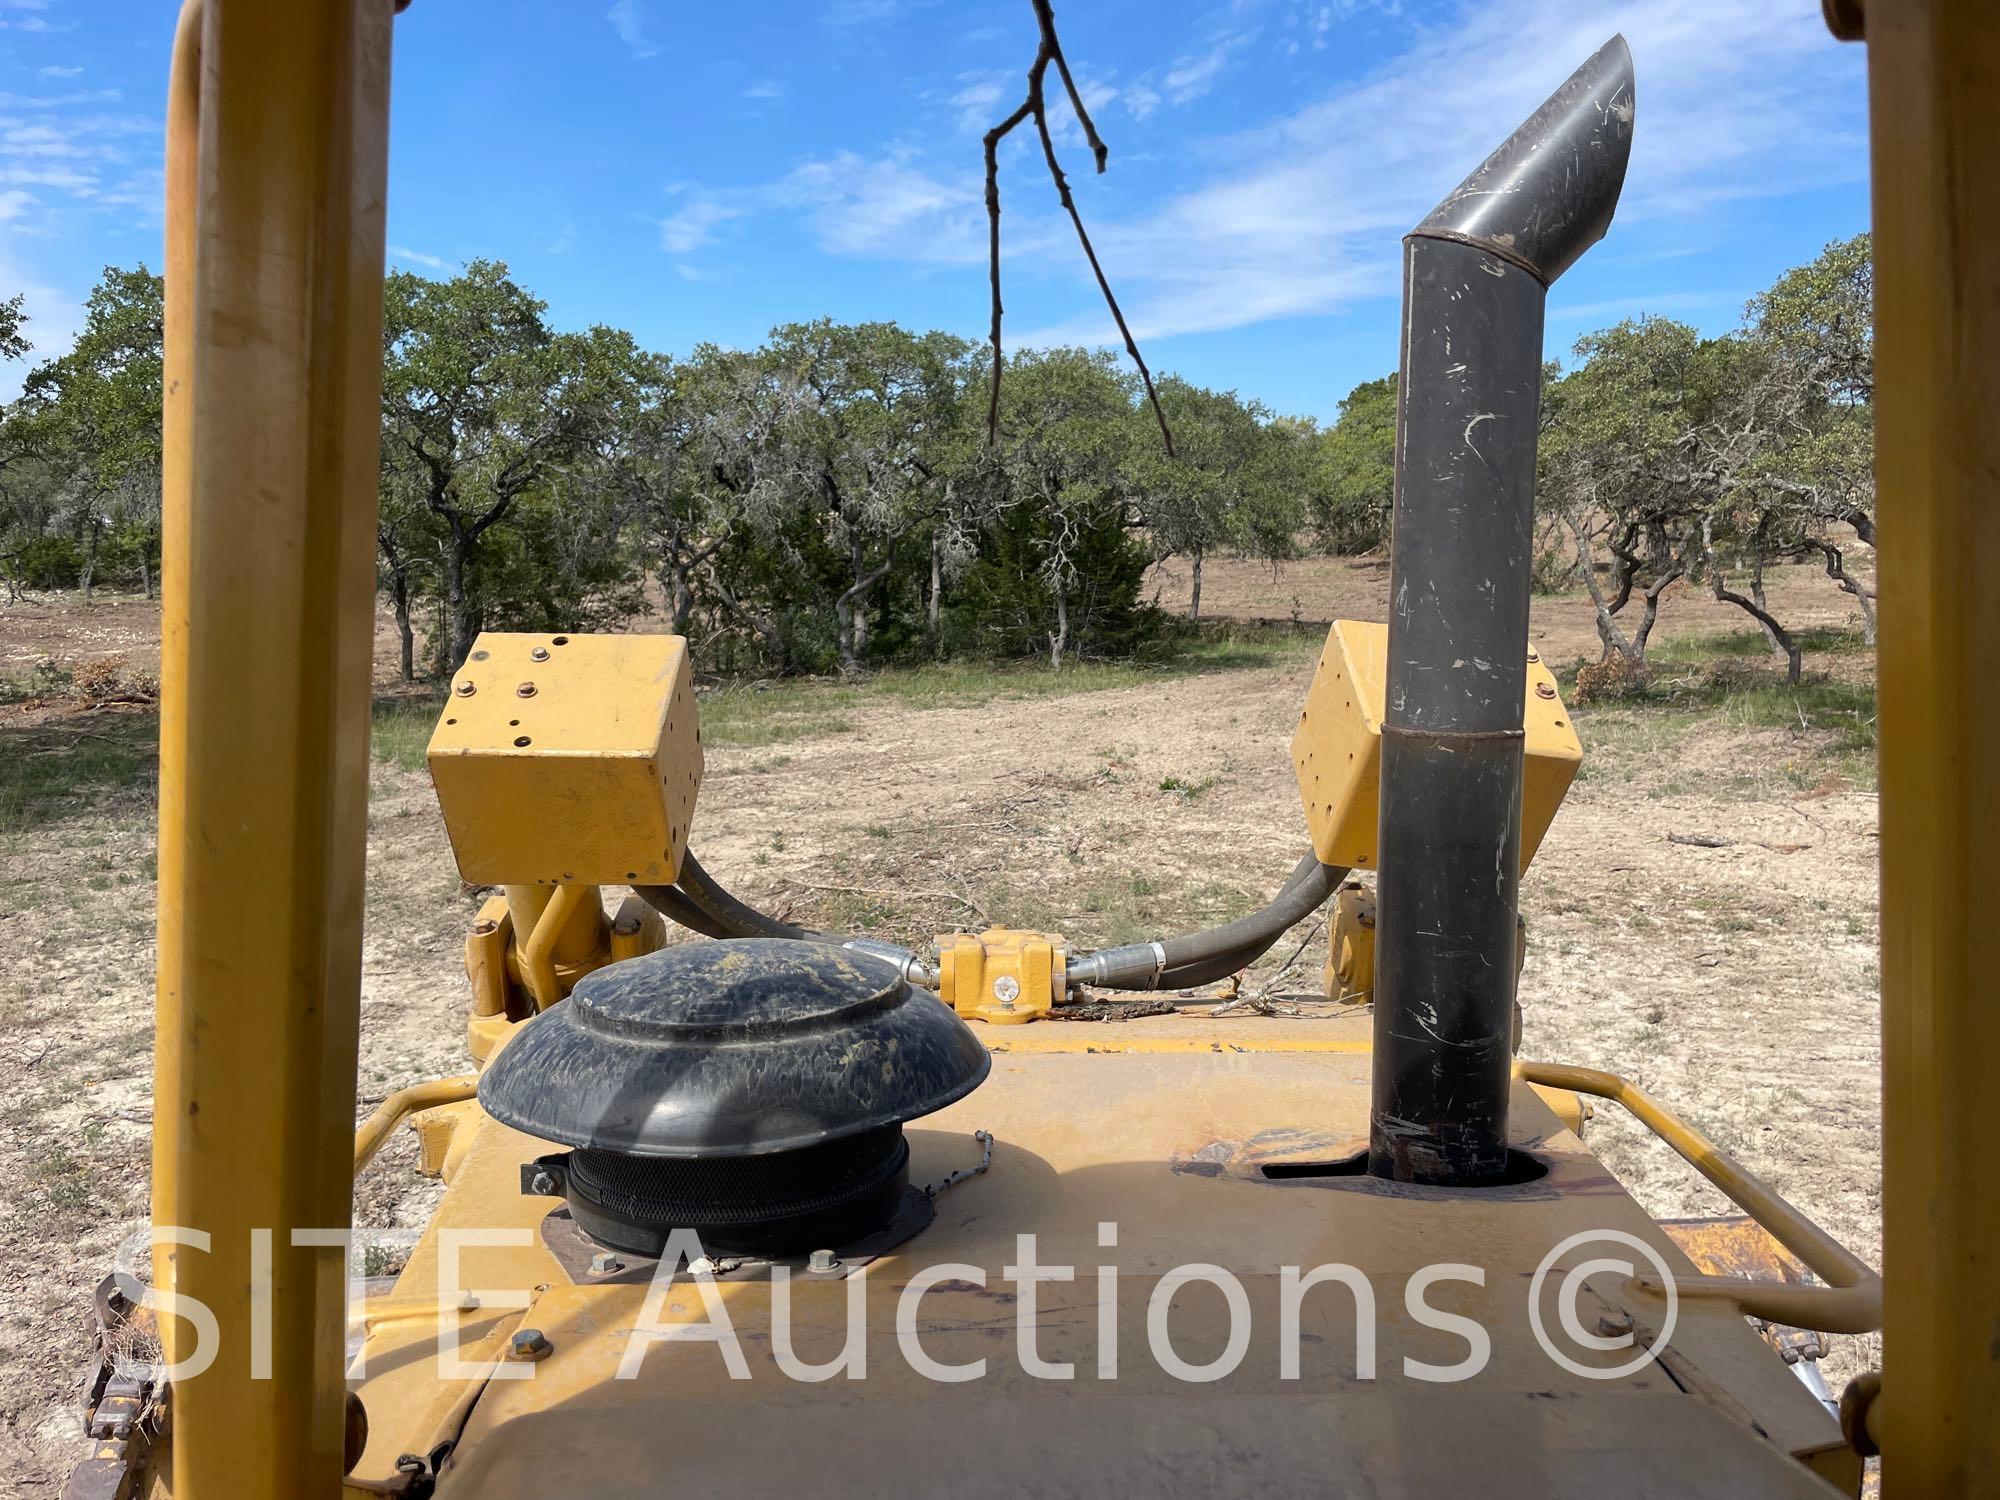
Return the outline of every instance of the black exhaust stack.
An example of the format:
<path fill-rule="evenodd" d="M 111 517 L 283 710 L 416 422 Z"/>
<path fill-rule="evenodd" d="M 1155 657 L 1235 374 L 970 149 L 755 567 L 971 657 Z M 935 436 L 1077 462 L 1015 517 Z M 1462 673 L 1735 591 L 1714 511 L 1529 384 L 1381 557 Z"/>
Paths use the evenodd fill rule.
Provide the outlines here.
<path fill-rule="evenodd" d="M 1607 231 L 1625 175 L 1633 121 L 1633 65 L 1623 37 L 1613 37 L 1406 238 L 1386 700 L 1381 749 L 1377 954 L 1369 1172 L 1399 1181 L 1456 1186 L 1492 1184 L 1506 1177 L 1533 502 L 1546 288 Z"/>

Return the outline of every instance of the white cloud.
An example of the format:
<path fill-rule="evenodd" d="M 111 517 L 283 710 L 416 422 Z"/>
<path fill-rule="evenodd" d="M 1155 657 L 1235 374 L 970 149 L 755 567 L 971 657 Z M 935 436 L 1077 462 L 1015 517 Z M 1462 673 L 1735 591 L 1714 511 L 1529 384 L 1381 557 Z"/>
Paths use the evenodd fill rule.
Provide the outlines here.
<path fill-rule="evenodd" d="M 412 249 L 401 245 L 389 245 L 388 250 L 391 259 L 408 262 L 430 269 L 444 269 L 448 263 L 444 258 Z"/>
<path fill-rule="evenodd" d="M 1188 103 L 1208 93 L 1228 66 L 1232 56 L 1249 45 L 1258 34 L 1254 31 L 1224 34 L 1212 41 L 1205 50 L 1179 57 L 1164 75 L 1161 86 L 1174 104 Z"/>
<path fill-rule="evenodd" d="M 78 105 L 116 103 L 123 97 L 118 89 L 103 89 L 50 96 L 24 96 L 8 92 L 0 92 L 0 108 L 39 110 L 61 109 Z"/>
<path fill-rule="evenodd" d="M 980 134 L 1001 122 L 998 107 L 1006 92 L 1003 75 L 968 73 L 959 76 L 966 85 L 949 97 L 949 103 L 959 112 L 960 128 Z M 1018 97 L 1013 102 L 1018 105 Z"/>
<path fill-rule="evenodd" d="M 897 155 L 869 159 L 849 150 L 803 162 L 777 181 L 752 187 L 713 189 L 675 185 L 688 199 L 660 224 L 661 248 L 670 254 L 687 254 L 716 242 L 724 225 L 759 215 L 790 211 L 802 214 L 818 246 L 827 253 L 954 263 L 975 260 L 984 255 L 985 230 L 978 185 L 958 173 L 948 180 L 933 177 Z"/>
<path fill-rule="evenodd" d="M 659 223 L 661 248 L 671 254 L 684 254 L 701 248 L 712 241 L 719 226 L 748 212 L 748 208 L 720 197 L 697 193 L 683 207 Z"/>
<path fill-rule="evenodd" d="M 576 246 L 578 236 L 576 224 L 572 221 L 566 221 L 556 235 L 545 247 L 545 253 L 552 255 L 566 254 Z"/>
<path fill-rule="evenodd" d="M 840 27 L 875 25 L 898 19 L 907 13 L 926 7 L 935 0 L 832 0 L 823 13 L 823 18 L 827 24 Z"/>
<path fill-rule="evenodd" d="M 1209 178 L 1143 216 L 1091 227 L 1109 271 L 1140 337 L 1236 327 L 1266 318 L 1314 315 L 1363 298 L 1394 296 L 1399 236 L 1613 31 L 1624 31 L 1636 56 L 1638 116 L 1631 170 L 1614 232 L 1629 249 L 1644 245 L 1650 226 L 1681 228 L 1729 199 L 1785 194 L 1855 177 L 1864 170 L 1866 148 L 1832 149 L 1826 121 L 1859 111 L 1862 61 L 1827 38 L 1810 0 L 1746 7 L 1729 0 L 1689 0 L 1673 9 L 1630 0 L 1517 0 L 1464 10 L 1461 23 L 1427 30 L 1401 55 L 1373 73 L 1265 126 L 1223 142 Z M 1042 331 L 1041 337 L 1109 337 L 1111 329 L 1092 306 L 1096 291 L 1077 271 L 1082 320 Z"/>
<path fill-rule="evenodd" d="M 978 189 L 964 173 L 942 181 L 895 157 L 867 160 L 853 152 L 845 151 L 800 165 L 770 190 L 769 197 L 777 206 L 807 209 L 819 245 L 831 253 L 847 255 L 883 255 L 923 261 L 960 262 L 984 256 L 984 219 Z"/>
<path fill-rule="evenodd" d="M 1855 179 L 1865 171 L 1864 143 L 1844 140 L 1829 122 L 1860 117 L 1863 59 L 1828 39 L 1811 0 L 1686 0 L 1672 8 L 1641 0 L 1465 0 L 1453 15 L 1393 32 L 1399 51 L 1369 73 L 1332 85 L 1305 105 L 1223 138 L 1166 141 L 1181 161 L 1164 200 L 1121 217 L 1084 203 L 1093 239 L 1137 333 L 1150 339 L 1324 313 L 1397 293 L 1400 237 L 1613 31 L 1624 31 L 1636 56 L 1638 118 L 1631 169 L 1610 253 L 1628 257 L 1701 233 L 1713 208 L 1734 199 L 1782 195 Z M 876 156 L 834 149 L 762 185 L 699 188 L 662 227 L 662 247 L 679 254 L 713 242 L 726 224 L 760 215 L 796 215 L 826 253 L 913 264 L 978 265 L 986 253 L 979 176 L 958 134 L 932 158 L 917 150 Z M 1109 339 L 1111 330 L 1068 225 L 1048 207 L 1031 141 L 1003 172 L 1009 273 L 1059 277 L 1074 288 L 1073 310 L 1017 342 Z M 1134 116 L 1198 95 L 1246 58 L 1251 32 L 1239 31 L 1183 56 L 1157 78 L 1078 80 L 1094 113 L 1117 99 Z M 987 129 L 1012 96 L 1002 74 L 972 73 L 939 98 L 966 128 Z M 1360 7 L 1343 2 L 1305 15 L 1339 44 L 1338 23 Z M 1066 106 L 1052 104 L 1051 124 L 1074 131 Z M 1636 296 L 1630 306 L 1667 309 L 1672 303 Z M 1378 0 L 1370 17 L 1394 12 Z"/>
<path fill-rule="evenodd" d="M 37 74 L 38 78 L 56 80 L 67 79 L 80 76 L 85 70 L 79 66 L 63 66 L 51 65 L 40 68 Z"/>
<path fill-rule="evenodd" d="M 40 186 L 61 189 L 83 197 L 90 197 L 97 191 L 99 180 L 95 174 L 67 166 L 30 166 L 0 165 L 0 184 L 12 186 Z"/>
<path fill-rule="evenodd" d="M 89 155 L 89 149 L 73 140 L 69 133 L 53 125 L 41 124 L 30 126 L 17 126 L 0 132 L 0 154 L 39 157 L 79 157 Z"/>
<path fill-rule="evenodd" d="M 1589 322 L 1593 324 L 1681 312 L 1707 311 L 1723 307 L 1739 308 L 1751 298 L 1742 292 L 1672 290 L 1649 292 L 1634 292 L 1626 296 L 1581 303 L 1554 302 L 1547 310 L 1547 321 L 1552 327 Z"/>
<path fill-rule="evenodd" d="M 783 85 L 774 81 L 761 81 L 743 90 L 742 97 L 754 100 L 768 100 L 780 98 L 784 93 Z"/>
<path fill-rule="evenodd" d="M 644 59 L 656 56 L 661 50 L 649 37 L 649 19 L 643 0 L 617 0 L 606 14 L 608 21 L 635 58 Z"/>
<path fill-rule="evenodd" d="M 6 223 L 15 219 L 38 201 L 33 195 L 21 190 L 0 191 L 0 223 Z"/>

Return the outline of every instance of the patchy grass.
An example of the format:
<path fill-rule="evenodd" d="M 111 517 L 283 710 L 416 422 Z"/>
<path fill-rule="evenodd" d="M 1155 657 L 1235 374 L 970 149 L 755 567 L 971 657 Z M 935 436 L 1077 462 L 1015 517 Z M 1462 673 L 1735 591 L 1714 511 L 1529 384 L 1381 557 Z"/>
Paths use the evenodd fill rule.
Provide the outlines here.
<path fill-rule="evenodd" d="M 1785 682 L 1782 670 L 1753 669 L 1705 655 L 1706 670 L 1673 672 L 1670 661 L 1655 659 L 1652 679 L 1644 690 L 1606 703 L 1575 707 L 1573 715 L 1586 749 L 1583 774 L 1610 758 L 1626 765 L 1673 754 L 1691 733 L 1706 728 L 1786 731 L 1798 740 L 1796 753 L 1774 765 L 1721 774 L 1721 781 L 1762 784 L 1773 771 L 1803 790 L 1835 777 L 1858 787 L 1874 787 L 1877 738 L 1876 694 L 1873 681 L 1810 673 L 1797 686 Z"/>
<path fill-rule="evenodd" d="M 1759 629 L 1753 628 L 1719 632 L 1700 632 L 1670 636 L 1656 640 L 1649 648 L 1648 660 L 1656 666 L 1688 665 L 1707 666 L 1721 659 L 1746 658 L 1762 661 L 1779 659 Z M 1791 632 L 1807 663 L 1817 656 L 1849 656 L 1872 651 L 1857 630 L 1834 627 L 1806 627 Z"/>
<path fill-rule="evenodd" d="M 890 669 L 854 682 L 813 679 L 771 680 L 732 684 L 702 692 L 698 703 L 704 743 L 751 747 L 853 732 L 859 716 L 887 709 L 919 710 L 1001 701 L 1061 697 L 1130 687 L 1174 677 L 1276 666 L 1313 658 L 1322 642 L 1315 632 L 1237 632 L 1178 641 L 1154 655 L 1127 661 L 1083 661 L 1057 669 L 1025 663 L 954 662 Z"/>
<path fill-rule="evenodd" d="M 154 710 L 131 712 L 95 711 L 32 724 L 11 724 L 0 730 L 0 834 L 24 833 L 78 814 L 102 809 L 107 800 L 129 795 L 150 797 L 157 780 L 158 716 Z"/>
<path fill-rule="evenodd" d="M 443 691 L 418 691 L 378 695 L 373 704 L 372 745 L 376 759 L 410 771 L 424 770 L 426 764 L 425 752 L 445 699 Z"/>

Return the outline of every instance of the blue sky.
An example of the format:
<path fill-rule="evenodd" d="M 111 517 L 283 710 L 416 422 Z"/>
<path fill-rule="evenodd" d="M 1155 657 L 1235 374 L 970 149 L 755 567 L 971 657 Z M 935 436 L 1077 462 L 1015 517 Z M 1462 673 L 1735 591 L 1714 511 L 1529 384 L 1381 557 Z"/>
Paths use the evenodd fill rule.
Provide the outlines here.
<path fill-rule="evenodd" d="M 1065 106 L 1058 138 L 1101 255 L 1154 367 L 1326 418 L 1353 384 L 1395 366 L 1398 237 L 1596 45 L 1622 29 L 1637 59 L 1638 117 L 1631 174 L 1612 234 L 1553 289 L 1549 352 L 1620 318 L 1652 311 L 1722 330 L 1775 274 L 1867 224 L 1863 53 L 1828 38 L 1816 0 L 1063 0 L 1057 12 L 1065 47 L 1112 156 L 1097 177 Z M 700 341 L 752 345 L 772 323 L 825 314 L 984 335 L 987 296 L 979 134 L 1018 100 L 1035 35 L 1026 0 L 418 0 L 396 24 L 389 243 L 391 263 L 432 274 L 474 257 L 504 258 L 567 327 L 609 321 L 676 353 Z M 173 5 L 132 0 L 0 0 L 0 296 L 26 291 L 38 355 L 65 347 L 103 264 L 160 261 L 159 158 Z M 1107 341 L 1112 331 L 1027 132 L 1002 155 L 1008 330 L 1014 342 Z"/>

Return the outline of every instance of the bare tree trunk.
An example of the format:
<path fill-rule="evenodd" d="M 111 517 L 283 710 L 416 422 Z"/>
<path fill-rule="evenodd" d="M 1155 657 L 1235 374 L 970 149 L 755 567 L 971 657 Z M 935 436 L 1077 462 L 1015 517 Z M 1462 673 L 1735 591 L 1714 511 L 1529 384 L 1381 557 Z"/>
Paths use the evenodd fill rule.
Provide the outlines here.
<path fill-rule="evenodd" d="M 472 545 L 471 538 L 455 534 L 447 542 L 444 553 L 446 619 L 449 633 L 447 672 L 454 673 L 463 665 L 470 653 L 478 629 L 474 606 L 466 587 L 466 573 Z"/>
<path fill-rule="evenodd" d="M 1579 520 L 1571 517 L 1569 524 L 1575 539 L 1580 569 L 1593 602 L 1596 615 L 1596 624 L 1603 650 L 1601 660 L 1608 660 L 1613 653 L 1635 660 L 1642 658 L 1643 648 L 1637 650 L 1618 628 L 1597 576 L 1595 561 L 1586 526 Z"/>
<path fill-rule="evenodd" d="M 1802 652 L 1787 630 L 1763 607 L 1754 600 L 1729 589 L 1722 569 L 1714 553 L 1708 527 L 1704 526 L 1703 539 L 1704 564 L 1708 573 L 1713 596 L 1719 601 L 1734 605 L 1752 616 L 1772 644 L 1775 653 L 1784 655 L 1787 660 L 1787 682 L 1793 686 L 1799 683 L 1802 671 Z"/>
<path fill-rule="evenodd" d="M 1201 596 L 1202 590 L 1204 550 L 1201 546 L 1196 546 L 1191 553 L 1191 596 L 1190 619 L 1198 621 L 1200 617 Z"/>
<path fill-rule="evenodd" d="M 400 676 L 405 683 L 415 682 L 414 662 L 415 646 L 410 610 L 408 581 L 405 571 L 399 568 L 391 573 L 391 592 L 394 615 L 400 642 Z"/>
<path fill-rule="evenodd" d="M 94 593 L 94 577 L 99 551 L 99 526 L 94 519 L 89 528 L 86 555 L 80 579 L 84 600 L 91 601 Z"/>
<path fill-rule="evenodd" d="M 942 559 L 941 537 L 938 530 L 934 527 L 930 541 L 930 571 L 927 610 L 927 630 L 934 639 L 939 633 L 941 613 Z"/>
<path fill-rule="evenodd" d="M 850 557 L 855 583 L 837 597 L 835 606 L 838 629 L 838 645 L 843 675 L 856 676 L 863 674 L 870 629 L 866 608 L 866 595 L 888 572 L 893 560 L 893 553 L 874 569 L 864 574 L 865 556 L 862 542 L 858 538 L 850 545 Z"/>
<path fill-rule="evenodd" d="M 691 618 L 694 601 L 689 567 L 682 559 L 672 559 L 663 571 L 663 590 L 668 608 L 669 633 L 685 636 Z"/>
<path fill-rule="evenodd" d="M 1790 661 L 1794 656 L 1789 637 L 1770 614 L 1764 583 L 1765 556 L 1763 550 L 1763 533 L 1760 527 L 1753 552 L 1750 596 L 1753 616 L 1757 619 L 1761 631 L 1774 654 L 1785 655 Z M 1798 681 L 1799 667 L 1793 659 L 1789 672 L 1789 680 L 1794 683 Z"/>
<path fill-rule="evenodd" d="M 1643 660 L 1651 633 L 1657 622 L 1661 598 L 1668 587 L 1685 574 L 1685 565 L 1675 561 L 1644 592 L 1644 613 L 1633 642 L 1636 656 Z"/>
<path fill-rule="evenodd" d="M 711 561 L 705 565 L 707 581 L 726 612 L 744 626 L 781 669 L 788 664 L 784 641 L 773 623 L 756 615 L 733 591 L 718 568 Z"/>
<path fill-rule="evenodd" d="M 1843 590 L 1855 598 L 1862 614 L 1864 644 L 1873 647 L 1876 643 L 1876 615 L 1874 590 L 1846 571 L 1842 553 L 1839 548 L 1823 541 L 1807 541 L 1806 547 L 1821 552 L 1824 561 L 1826 574 Z"/>
<path fill-rule="evenodd" d="M 1051 667 L 1057 669 L 1061 668 L 1069 634 L 1069 619 L 1066 580 L 1059 575 L 1053 582 L 1053 588 L 1057 619 L 1057 629 L 1050 633 L 1051 653 Z"/>

